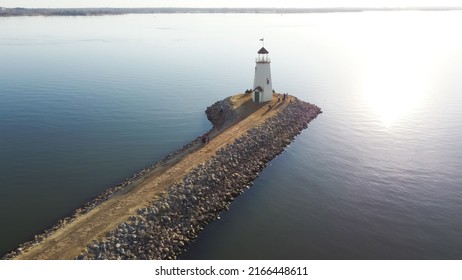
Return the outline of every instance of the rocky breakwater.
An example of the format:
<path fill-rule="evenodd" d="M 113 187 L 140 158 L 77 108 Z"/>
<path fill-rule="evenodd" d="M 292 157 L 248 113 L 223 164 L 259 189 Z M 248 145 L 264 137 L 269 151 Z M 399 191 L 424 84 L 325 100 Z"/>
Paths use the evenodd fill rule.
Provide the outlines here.
<path fill-rule="evenodd" d="M 242 136 L 218 151 L 214 157 L 192 169 L 181 181 L 170 186 L 166 192 L 147 207 L 138 209 L 136 214 L 107 234 L 105 238 L 93 242 L 76 259 L 174 259 L 184 251 L 189 243 L 196 238 L 199 232 L 209 223 L 219 218 L 220 212 L 227 209 L 236 196 L 240 195 L 245 189 L 249 187 L 267 163 L 281 153 L 293 140 L 321 111 L 318 107 L 291 97 L 290 101 L 275 115 L 269 118 L 262 124 L 249 130 Z M 220 103 L 216 103 L 213 107 L 208 109 L 208 116 L 214 124 L 220 119 L 214 120 L 210 114 L 223 114 Z"/>

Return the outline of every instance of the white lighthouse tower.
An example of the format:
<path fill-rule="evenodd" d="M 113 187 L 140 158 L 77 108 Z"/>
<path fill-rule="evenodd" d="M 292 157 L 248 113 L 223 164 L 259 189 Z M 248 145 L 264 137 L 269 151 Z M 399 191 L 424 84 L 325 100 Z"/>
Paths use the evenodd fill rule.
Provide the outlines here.
<path fill-rule="evenodd" d="M 255 75 L 254 80 L 252 99 L 255 103 L 259 103 L 264 102 L 271 101 L 273 97 L 273 92 L 271 75 L 270 66 L 270 60 L 268 56 L 269 52 L 263 47 L 258 51 L 258 55 L 256 59 Z M 263 39 L 260 40 L 263 41 Z"/>

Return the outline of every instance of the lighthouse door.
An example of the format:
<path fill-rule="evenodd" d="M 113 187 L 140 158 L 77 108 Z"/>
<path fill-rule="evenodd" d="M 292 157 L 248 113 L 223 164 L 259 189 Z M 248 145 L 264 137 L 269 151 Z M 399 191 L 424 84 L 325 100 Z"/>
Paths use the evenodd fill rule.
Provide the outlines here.
<path fill-rule="evenodd" d="M 255 91 L 255 92 L 254 95 L 255 93 L 254 99 L 255 97 L 255 103 L 259 103 L 260 101 L 260 92 L 259 91 Z"/>

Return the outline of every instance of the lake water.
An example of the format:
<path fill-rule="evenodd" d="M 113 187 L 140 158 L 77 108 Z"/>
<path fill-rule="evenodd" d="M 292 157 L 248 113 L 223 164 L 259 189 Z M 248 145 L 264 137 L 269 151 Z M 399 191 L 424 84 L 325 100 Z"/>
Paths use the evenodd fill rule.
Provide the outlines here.
<path fill-rule="evenodd" d="M 260 47 L 259 38 L 264 37 L 272 62 L 273 85 L 278 92 L 287 92 L 321 107 L 324 112 L 278 157 L 262 172 L 252 188 L 237 199 L 219 221 L 210 224 L 182 257 L 186 259 L 462 259 L 462 94 L 462 37 L 458 36 L 462 12 L 365 12 L 359 13 L 277 15 L 230 14 L 136 15 L 81 17 L 34 17 L 0 18 L 0 254 L 13 249 L 110 186 L 182 146 L 211 127 L 204 114 L 204 109 L 215 101 L 252 87 L 256 52 Z"/>

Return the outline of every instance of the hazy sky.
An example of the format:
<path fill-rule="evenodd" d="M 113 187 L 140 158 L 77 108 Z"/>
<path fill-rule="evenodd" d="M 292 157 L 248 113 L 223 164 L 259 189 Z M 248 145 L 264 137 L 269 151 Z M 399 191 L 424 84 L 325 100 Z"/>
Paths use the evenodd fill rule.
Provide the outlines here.
<path fill-rule="evenodd" d="M 127 7 L 358 7 L 390 7 L 423 6 L 462 6 L 461 1 L 457 0 L 283 0 L 190 0 L 99 0 L 0 0 L 0 7 L 26 7 L 30 8 L 37 7 Z"/>

